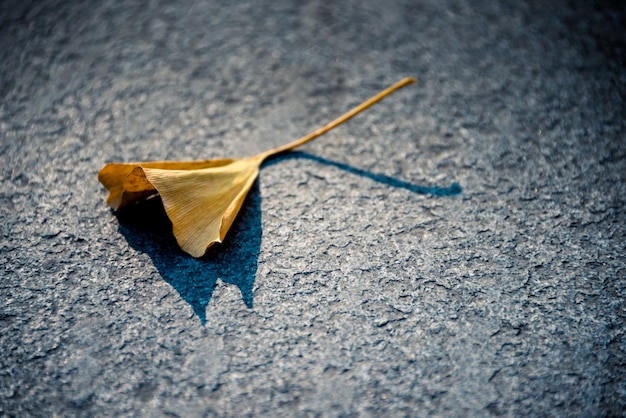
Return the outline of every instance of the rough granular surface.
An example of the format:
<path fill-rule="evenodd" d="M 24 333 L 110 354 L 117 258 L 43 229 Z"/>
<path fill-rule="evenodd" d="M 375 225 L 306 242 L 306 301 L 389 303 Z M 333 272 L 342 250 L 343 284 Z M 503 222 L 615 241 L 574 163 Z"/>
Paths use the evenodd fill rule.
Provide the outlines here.
<path fill-rule="evenodd" d="M 7 0 L 0 9 L 0 416 L 45 416 L 196 416 L 620 416 L 626 409 L 626 344 L 624 339 L 626 282 L 626 44 L 623 37 L 626 15 L 624 2 L 568 0 L 542 1 L 397 0 L 321 1 L 41 1 Z M 419 80 L 348 123 L 294 152 L 266 162 L 227 241 L 197 260 L 179 250 L 158 197 L 115 214 L 105 204 L 106 192 L 97 180 L 97 170 L 110 161 L 187 160 L 247 156 L 295 140 L 407 75 Z"/>

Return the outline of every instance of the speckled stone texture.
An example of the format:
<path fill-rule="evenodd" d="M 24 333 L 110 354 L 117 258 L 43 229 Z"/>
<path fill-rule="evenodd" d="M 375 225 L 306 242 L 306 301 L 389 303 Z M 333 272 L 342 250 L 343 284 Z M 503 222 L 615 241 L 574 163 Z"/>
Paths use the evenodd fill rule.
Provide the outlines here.
<path fill-rule="evenodd" d="M 0 416 L 44 416 L 197 416 L 619 416 L 626 408 L 626 345 L 624 340 L 626 281 L 626 86 L 625 7 L 623 1 L 537 1 L 401 0 L 305 1 L 6 1 L 0 2 Z M 297 139 L 406 75 L 420 80 L 343 126 L 294 153 L 267 162 L 227 242 L 197 261 L 178 250 L 158 198 L 114 215 L 105 204 L 106 193 L 95 177 L 104 163 L 114 161 L 181 160 L 246 156 Z M 460 194 L 433 193 L 457 182 L 463 189 Z"/>

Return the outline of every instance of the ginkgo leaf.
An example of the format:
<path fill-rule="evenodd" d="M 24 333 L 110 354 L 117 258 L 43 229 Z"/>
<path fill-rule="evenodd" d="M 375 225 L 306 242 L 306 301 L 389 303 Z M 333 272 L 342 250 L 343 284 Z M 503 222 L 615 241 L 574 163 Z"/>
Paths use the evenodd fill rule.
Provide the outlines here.
<path fill-rule="evenodd" d="M 194 257 L 202 257 L 214 243 L 222 242 L 238 213 L 250 189 L 258 175 L 260 167 L 265 159 L 290 150 L 320 136 L 371 106 L 396 90 L 415 82 L 415 78 L 406 78 L 379 93 L 323 127 L 293 142 L 248 158 L 207 160 L 184 162 L 166 162 L 112 163 L 106 165 L 99 171 L 98 180 L 110 191 L 106 202 L 115 210 L 157 194 L 161 197 L 167 215 L 172 222 L 174 236 L 182 249 Z"/>

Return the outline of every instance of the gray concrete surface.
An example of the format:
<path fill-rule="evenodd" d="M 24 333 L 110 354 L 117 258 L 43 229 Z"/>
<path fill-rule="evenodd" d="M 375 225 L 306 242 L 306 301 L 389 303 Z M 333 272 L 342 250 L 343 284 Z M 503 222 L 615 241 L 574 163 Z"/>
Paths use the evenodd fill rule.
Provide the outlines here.
<path fill-rule="evenodd" d="M 626 15 L 622 2 L 410 0 L 208 2 L 194 1 L 11 1 L 0 2 L 0 416 L 620 416 L 626 408 L 624 321 L 625 309 L 626 49 L 622 38 Z M 200 261 L 183 254 L 174 243 L 158 199 L 115 216 L 104 203 L 106 193 L 95 177 L 104 162 L 245 156 L 296 139 L 407 74 L 420 82 L 294 154 L 267 163 L 229 240 Z M 427 194 L 457 182 L 464 190 L 455 196 Z"/>

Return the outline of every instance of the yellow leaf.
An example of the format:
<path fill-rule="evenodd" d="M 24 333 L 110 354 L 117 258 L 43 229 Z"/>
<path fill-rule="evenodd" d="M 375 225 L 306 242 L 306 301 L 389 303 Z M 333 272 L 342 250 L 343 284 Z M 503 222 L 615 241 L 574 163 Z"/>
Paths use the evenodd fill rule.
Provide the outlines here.
<path fill-rule="evenodd" d="M 225 159 L 182 162 L 160 162 L 114 163 L 108 164 L 99 171 L 98 179 L 110 191 L 106 202 L 115 210 L 157 194 L 161 197 L 165 210 L 173 225 L 173 234 L 182 249 L 194 257 L 202 257 L 215 242 L 222 242 L 238 213 L 250 189 L 258 175 L 260 166 L 265 159 L 290 150 L 314 139 L 334 128 L 379 101 L 396 90 L 414 82 L 414 78 L 406 78 L 388 88 L 321 128 L 293 142 L 251 157 L 239 159 Z"/>

